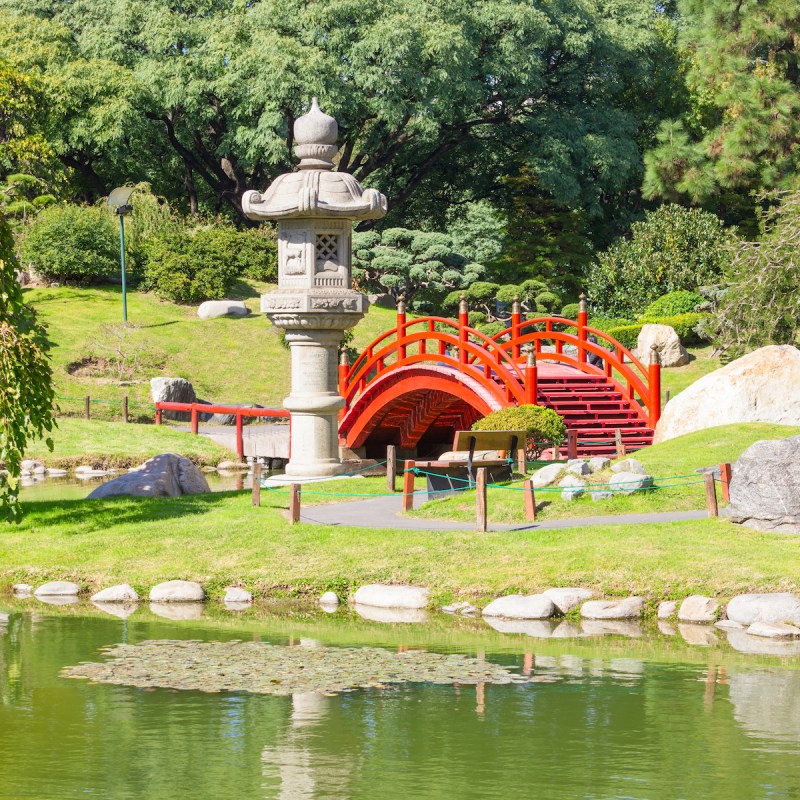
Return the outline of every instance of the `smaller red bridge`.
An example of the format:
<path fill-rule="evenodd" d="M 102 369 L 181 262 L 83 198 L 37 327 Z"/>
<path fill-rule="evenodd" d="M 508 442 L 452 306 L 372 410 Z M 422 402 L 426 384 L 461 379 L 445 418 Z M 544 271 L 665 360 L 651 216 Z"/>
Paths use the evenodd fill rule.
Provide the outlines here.
<path fill-rule="evenodd" d="M 476 420 L 499 408 L 534 403 L 555 409 L 577 439 L 580 454 L 613 454 L 617 429 L 628 452 L 650 444 L 661 409 L 660 364 L 655 350 L 646 368 L 623 344 L 588 324 L 585 302 L 582 298 L 577 321 L 555 316 L 522 320 L 518 302 L 513 305 L 510 327 L 490 337 L 469 326 L 466 303 L 462 301 L 457 321 L 434 316 L 407 320 L 403 303 L 399 303 L 396 326 L 375 339 L 350 367 L 344 358 L 339 368 L 339 389 L 346 403 L 340 418 L 340 443 L 367 456 L 382 457 L 389 443 L 413 454 L 422 455 L 452 441 L 454 431 L 469 428 Z"/>

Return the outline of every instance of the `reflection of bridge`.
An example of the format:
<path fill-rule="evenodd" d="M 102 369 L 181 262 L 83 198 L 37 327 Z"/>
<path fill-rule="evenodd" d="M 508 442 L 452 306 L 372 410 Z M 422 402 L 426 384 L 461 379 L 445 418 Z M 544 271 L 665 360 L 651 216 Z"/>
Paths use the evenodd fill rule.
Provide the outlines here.
<path fill-rule="evenodd" d="M 341 364 L 339 375 L 340 392 L 347 403 L 340 420 L 340 440 L 354 451 L 363 448 L 367 455 L 380 456 L 388 443 L 422 454 L 437 445 L 452 442 L 454 430 L 468 428 L 474 421 L 496 409 L 533 402 L 555 409 L 564 418 L 568 429 L 577 431 L 579 453 L 614 453 L 615 432 L 618 428 L 628 451 L 650 444 L 660 412 L 660 368 L 656 355 L 647 368 L 619 342 L 587 324 L 586 310 L 579 312 L 577 322 L 561 317 L 541 317 L 524 321 L 515 303 L 510 327 L 490 338 L 468 324 L 466 306 L 462 301 L 458 321 L 431 316 L 407 320 L 402 304 L 398 309 L 396 326 L 375 339 L 352 365 Z"/>

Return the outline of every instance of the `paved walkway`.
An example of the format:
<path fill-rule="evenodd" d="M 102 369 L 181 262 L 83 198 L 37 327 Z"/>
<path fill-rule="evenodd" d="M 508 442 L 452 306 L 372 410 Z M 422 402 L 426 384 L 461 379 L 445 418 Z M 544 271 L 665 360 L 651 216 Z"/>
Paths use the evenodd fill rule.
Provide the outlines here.
<path fill-rule="evenodd" d="M 475 530 L 475 523 L 430 519 L 419 519 L 400 516 L 402 496 L 398 495 L 389 497 L 379 497 L 357 501 L 301 507 L 301 522 L 338 526 L 410 530 Z M 707 511 L 689 511 L 599 516 L 512 524 L 491 524 L 488 530 L 499 531 L 564 529 L 617 524 L 648 524 L 695 520 L 707 518 Z"/>

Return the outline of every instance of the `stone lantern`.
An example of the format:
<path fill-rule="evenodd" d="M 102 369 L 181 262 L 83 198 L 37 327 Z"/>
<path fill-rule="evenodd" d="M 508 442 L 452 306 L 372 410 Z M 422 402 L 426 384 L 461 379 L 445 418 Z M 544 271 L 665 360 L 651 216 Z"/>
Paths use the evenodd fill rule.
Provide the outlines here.
<path fill-rule="evenodd" d="M 338 414 L 345 402 L 338 392 L 338 352 L 343 333 L 362 319 L 368 307 L 368 298 L 351 288 L 351 237 L 353 220 L 380 219 L 387 212 L 386 196 L 373 189 L 365 189 L 350 174 L 333 171 L 333 159 L 337 153 L 338 126 L 336 120 L 321 111 L 315 97 L 309 112 L 294 121 L 295 154 L 300 160 L 298 171 L 278 176 L 263 194 L 248 190 L 241 199 L 244 212 L 252 220 L 278 220 L 278 290 L 261 297 L 261 308 L 275 326 L 284 329 L 291 354 L 291 393 L 283 402 L 292 415 L 291 454 L 286 470 L 286 479 L 299 480 L 329 477 L 341 473 L 338 444 Z"/>

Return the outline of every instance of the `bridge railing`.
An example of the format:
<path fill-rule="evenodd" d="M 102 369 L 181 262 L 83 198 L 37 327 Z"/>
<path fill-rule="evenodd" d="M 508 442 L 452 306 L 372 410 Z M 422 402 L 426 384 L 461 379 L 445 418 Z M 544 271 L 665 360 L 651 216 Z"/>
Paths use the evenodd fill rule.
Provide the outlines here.
<path fill-rule="evenodd" d="M 457 320 L 431 316 L 407 320 L 404 304 L 399 302 L 396 325 L 375 339 L 350 366 L 345 360 L 340 364 L 339 381 L 341 393 L 348 408 L 373 380 L 398 367 L 427 362 L 453 368 L 476 379 L 504 405 L 536 402 L 538 394 L 538 360 L 551 361 L 573 367 L 587 374 L 604 375 L 648 424 L 654 428 L 660 416 L 660 368 L 657 351 L 653 351 L 647 367 L 621 343 L 601 330 L 589 326 L 585 300 L 582 295 L 577 321 L 549 315 L 523 321 L 518 302 L 513 304 L 510 327 L 490 337 L 469 325 L 466 303 L 462 301 Z M 590 356 L 599 361 L 600 367 L 590 363 Z"/>

